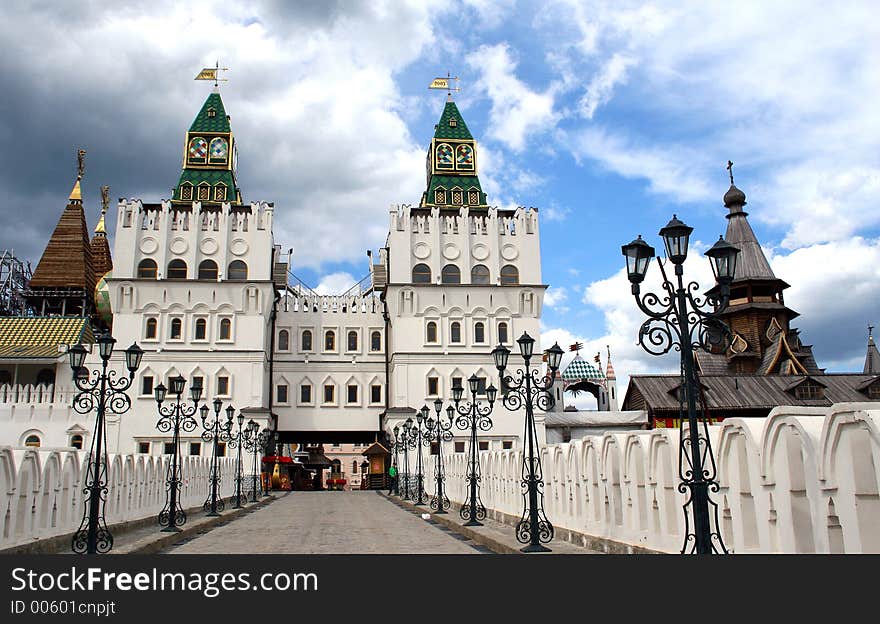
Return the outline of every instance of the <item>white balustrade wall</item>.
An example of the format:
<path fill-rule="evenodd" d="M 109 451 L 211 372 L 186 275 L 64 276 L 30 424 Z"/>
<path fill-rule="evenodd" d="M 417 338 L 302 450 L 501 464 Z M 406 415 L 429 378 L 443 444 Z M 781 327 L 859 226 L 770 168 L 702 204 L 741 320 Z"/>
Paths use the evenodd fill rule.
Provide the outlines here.
<path fill-rule="evenodd" d="M 26 449 L 3 446 L 0 450 L 0 500 L 3 516 L 0 549 L 27 544 L 37 540 L 71 533 L 79 528 L 87 496 L 83 491 L 88 459 L 87 451 L 40 449 Z M 107 525 L 159 515 L 166 502 L 166 475 L 171 456 L 129 455 L 112 455 L 108 456 L 107 484 L 108 490 L 105 512 Z M 181 506 L 185 509 L 201 506 L 210 494 L 210 456 L 184 456 L 182 460 Z M 235 488 L 235 457 L 219 458 L 221 476 L 220 492 L 224 498 L 231 496 Z"/>
<path fill-rule="evenodd" d="M 880 405 L 873 403 L 841 403 L 825 408 L 777 407 L 764 419 L 729 419 L 709 430 L 718 469 L 719 491 L 710 495 L 716 504 L 725 546 L 735 553 L 880 553 Z M 542 447 L 541 455 L 545 485 L 545 512 L 556 528 L 653 550 L 673 553 L 681 551 L 684 530 L 683 495 L 678 492 L 678 429 L 657 429 L 644 431 L 618 432 Z M 480 452 L 482 477 L 481 499 L 488 510 L 519 518 L 524 507 L 521 488 L 522 450 Z M 456 504 L 465 501 L 467 454 L 445 454 L 447 496 Z M 428 494 L 434 492 L 433 457 L 427 457 L 425 473 Z"/>

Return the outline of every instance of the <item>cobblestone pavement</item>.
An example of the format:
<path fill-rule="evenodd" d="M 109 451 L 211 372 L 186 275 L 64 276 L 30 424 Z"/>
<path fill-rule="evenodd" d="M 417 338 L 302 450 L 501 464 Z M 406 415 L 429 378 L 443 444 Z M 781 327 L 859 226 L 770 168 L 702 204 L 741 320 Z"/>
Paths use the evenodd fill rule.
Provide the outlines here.
<path fill-rule="evenodd" d="M 216 528 L 181 545 L 172 547 L 165 551 L 170 554 L 240 554 L 263 553 L 290 554 L 359 554 L 368 553 L 407 554 L 478 554 L 485 550 L 473 546 L 370 491 L 324 492 L 291 492 L 265 507 Z"/>

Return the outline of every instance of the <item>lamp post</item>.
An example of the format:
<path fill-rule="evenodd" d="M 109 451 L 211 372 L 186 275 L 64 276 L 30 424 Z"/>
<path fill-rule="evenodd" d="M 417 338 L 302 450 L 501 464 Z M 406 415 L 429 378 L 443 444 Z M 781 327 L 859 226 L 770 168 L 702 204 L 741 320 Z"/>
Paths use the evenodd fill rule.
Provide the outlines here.
<path fill-rule="evenodd" d="M 402 446 L 404 454 L 404 487 L 403 500 L 411 500 L 410 472 L 409 461 L 409 453 L 412 423 L 412 419 L 408 418 L 403 424 L 401 432 L 400 442 Z"/>
<path fill-rule="evenodd" d="M 104 512 L 107 492 L 106 474 L 107 470 L 105 418 L 106 413 L 121 415 L 130 409 L 131 401 L 125 391 L 130 387 L 143 355 L 142 349 L 135 343 L 125 350 L 126 367 L 129 373 L 128 377 L 118 377 L 115 371 L 108 371 L 108 364 L 116 341 L 108 332 L 96 338 L 102 365 L 101 371 L 91 375 L 84 365 L 87 350 L 79 343 L 69 348 L 69 359 L 73 374 L 73 380 L 78 393 L 74 396 L 72 406 L 77 413 L 87 415 L 96 409 L 97 413 L 94 433 L 88 458 L 89 463 L 83 493 L 88 495 L 88 502 L 80 525 L 72 540 L 72 551 L 79 554 L 107 553 L 113 548 L 113 537 L 106 525 Z"/>
<path fill-rule="evenodd" d="M 452 433 L 454 409 L 450 405 L 447 409 L 448 420 L 444 422 L 441 415 L 443 402 L 439 398 L 434 401 L 434 408 L 437 416 L 436 421 L 432 417 L 427 418 L 425 438 L 430 443 L 437 442 L 437 458 L 434 469 L 436 492 L 431 501 L 431 508 L 438 514 L 445 514 L 450 502 L 443 489 L 445 478 L 445 474 L 443 462 L 443 450 L 442 445 L 443 441 L 451 441 L 453 437 Z"/>
<path fill-rule="evenodd" d="M 397 424 L 393 428 L 393 438 L 391 442 L 393 451 L 391 468 L 393 469 L 391 477 L 391 491 L 395 496 L 399 496 L 399 465 L 398 458 L 401 445 L 399 440 L 400 428 Z"/>
<path fill-rule="evenodd" d="M 532 369 L 531 362 L 535 340 L 525 332 L 517 341 L 524 364 L 524 369 L 519 369 L 513 374 L 505 374 L 510 351 L 501 344 L 491 352 L 501 381 L 503 393 L 502 403 L 508 410 L 515 411 L 524 407 L 526 414 L 524 431 L 525 445 L 521 477 L 523 486 L 524 512 L 516 528 L 517 541 L 526 545 L 520 550 L 524 552 L 546 552 L 550 549 L 542 545 L 553 539 L 554 530 L 544 511 L 543 500 L 543 480 L 534 415 L 535 406 L 544 411 L 551 409 L 555 402 L 551 391 L 563 352 L 557 343 L 547 350 L 549 372 L 543 376 L 538 368 Z"/>
<path fill-rule="evenodd" d="M 256 503 L 258 493 L 260 488 L 257 481 L 258 477 L 258 463 L 257 458 L 261 449 L 265 447 L 264 435 L 267 430 L 260 431 L 258 423 L 251 418 L 244 433 L 244 443 L 245 450 L 252 453 L 252 491 L 251 502 Z"/>
<path fill-rule="evenodd" d="M 218 442 L 227 440 L 232 427 L 232 418 L 234 409 L 231 405 L 227 407 L 225 423 L 220 416 L 222 401 L 218 398 L 214 398 L 213 405 L 215 415 L 212 421 L 207 421 L 209 409 L 206 403 L 200 409 L 201 420 L 204 431 L 201 435 L 203 441 L 212 443 L 211 477 L 210 475 L 211 489 L 210 494 L 203 506 L 207 516 L 212 517 L 218 516 L 226 508 L 222 498 L 218 496 L 219 483 L 221 478 L 218 459 Z"/>
<path fill-rule="evenodd" d="M 159 525 L 165 527 L 162 532 L 177 532 L 186 521 L 186 515 L 179 503 L 178 496 L 181 485 L 180 452 L 179 445 L 180 431 L 191 432 L 198 426 L 194 416 L 198 410 L 198 403 L 201 398 L 202 387 L 198 381 L 189 388 L 193 405 L 188 406 L 180 401 L 187 381 L 180 375 L 169 380 L 170 389 L 160 383 L 154 389 L 159 417 L 156 427 L 162 433 L 172 432 L 172 441 L 173 445 L 172 460 L 167 472 L 166 481 L 166 503 L 158 517 Z M 174 397 L 174 402 L 163 406 L 169 389 Z"/>
<path fill-rule="evenodd" d="M 456 413 L 455 424 L 461 430 L 470 429 L 469 444 L 469 458 L 466 478 L 468 483 L 468 501 L 460 507 L 460 517 L 466 521 L 465 526 L 482 526 L 482 522 L 486 517 L 486 510 L 480 498 L 479 491 L 479 486 L 481 479 L 481 472 L 478 454 L 479 450 L 477 431 L 489 431 L 493 425 L 490 415 L 493 410 L 495 400 L 497 396 L 497 390 L 492 384 L 485 389 L 489 405 L 482 405 L 476 398 L 479 391 L 480 379 L 473 375 L 467 380 L 471 396 L 470 402 L 461 405 L 464 389 L 457 380 L 452 389 L 454 407 L 448 408 Z"/>
<path fill-rule="evenodd" d="M 424 406 L 416 415 L 415 426 L 411 418 L 406 419 L 409 426 L 408 445 L 411 450 L 416 450 L 417 454 L 416 471 L 416 484 L 415 505 L 422 505 L 426 504 L 425 496 L 422 446 L 424 443 L 422 425 L 429 413 L 427 406 Z"/>
<path fill-rule="evenodd" d="M 227 409 L 227 421 L 230 425 L 226 434 L 228 448 L 237 448 L 236 473 L 235 477 L 236 489 L 235 493 L 230 500 L 233 504 L 233 508 L 236 509 L 243 507 L 243 503 L 247 502 L 247 497 L 242 495 L 243 466 L 242 459 L 242 452 L 246 439 L 247 429 L 243 428 L 244 420 L 244 416 L 240 411 L 236 419 L 237 430 L 232 426 L 232 415 L 233 409 L 230 405 Z"/>
<path fill-rule="evenodd" d="M 708 434 L 708 425 L 704 419 L 703 431 L 699 428 L 696 402 L 701 393 L 693 356 L 696 349 L 710 350 L 725 347 L 730 337 L 730 330 L 717 315 L 728 305 L 739 249 L 720 238 L 707 252 L 717 285 L 702 298 L 696 295 L 699 287 L 695 281 L 685 285 L 682 266 L 687 256 L 689 237 L 693 230 L 673 215 L 673 219 L 658 233 L 663 238 L 667 258 L 675 267 L 675 282 L 669 280 L 662 261 L 658 258 L 663 280 L 663 296 L 648 292 L 640 297 L 640 284 L 644 279 L 651 259 L 655 257 L 655 250 L 639 237 L 627 245 L 622 246 L 632 293 L 640 310 L 649 317 L 639 329 L 639 343 L 651 355 L 662 355 L 674 348 L 681 353 L 682 390 L 679 394 L 680 414 L 687 413 L 687 433 L 684 429 L 684 418 L 680 419 L 679 467 L 679 492 L 689 494 L 684 507 L 685 519 L 685 537 L 682 551 L 700 554 L 727 553 L 719 530 L 718 507 L 709 497 L 709 491 L 717 492 L 716 466 Z M 693 527 L 688 512 L 689 506 L 693 515 Z M 715 531 L 711 527 L 711 516 L 714 516 Z"/>

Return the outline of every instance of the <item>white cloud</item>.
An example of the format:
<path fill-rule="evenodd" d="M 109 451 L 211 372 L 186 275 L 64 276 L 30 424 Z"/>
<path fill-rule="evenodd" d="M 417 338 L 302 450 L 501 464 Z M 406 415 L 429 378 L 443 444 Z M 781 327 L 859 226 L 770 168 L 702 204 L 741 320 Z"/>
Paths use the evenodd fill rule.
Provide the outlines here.
<path fill-rule="evenodd" d="M 565 287 L 560 286 L 556 287 L 551 287 L 546 290 L 544 295 L 543 302 L 546 307 L 556 307 L 566 301 L 568 297 Z"/>
<path fill-rule="evenodd" d="M 558 118 L 554 108 L 553 87 L 541 93 L 532 90 L 516 76 L 517 63 L 512 56 L 510 47 L 505 44 L 481 45 L 477 50 L 467 56 L 466 62 L 479 76 L 476 88 L 481 92 L 485 92 L 492 101 L 487 135 L 516 152 L 523 150 L 527 140 L 532 133 L 540 132 L 554 125 Z"/>
<path fill-rule="evenodd" d="M 610 100 L 615 86 L 626 81 L 628 67 L 634 64 L 635 60 L 621 53 L 615 53 L 602 67 L 600 71 L 593 76 L 580 102 L 580 111 L 582 116 L 591 119 L 597 108 Z"/>
<path fill-rule="evenodd" d="M 346 272 L 337 272 L 323 276 L 318 284 L 314 289 L 317 294 L 322 295 L 335 295 L 342 294 L 355 285 L 358 280 L 350 274 Z"/>

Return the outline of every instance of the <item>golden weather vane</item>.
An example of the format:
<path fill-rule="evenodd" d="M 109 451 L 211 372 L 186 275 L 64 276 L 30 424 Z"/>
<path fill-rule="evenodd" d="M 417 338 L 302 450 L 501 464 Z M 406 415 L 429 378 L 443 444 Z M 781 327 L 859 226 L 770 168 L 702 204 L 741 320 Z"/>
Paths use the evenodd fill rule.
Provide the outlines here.
<path fill-rule="evenodd" d="M 447 77 L 440 77 L 433 79 L 428 88 L 431 89 L 446 90 L 448 93 L 448 97 L 451 98 L 453 90 L 457 92 L 461 90 L 458 86 L 454 87 L 451 86 L 451 81 L 455 80 L 457 86 L 459 79 L 458 77 L 452 77 L 448 71 Z"/>
<path fill-rule="evenodd" d="M 101 185 L 102 210 L 102 215 L 108 211 L 109 205 L 109 193 L 110 189 L 109 185 Z"/>
<path fill-rule="evenodd" d="M 218 59 L 214 68 L 203 68 L 196 77 L 195 80 L 213 80 L 215 89 L 219 87 L 219 82 L 222 81 L 226 82 L 228 79 L 219 77 L 219 71 L 228 71 L 229 67 L 219 67 L 219 59 Z"/>

